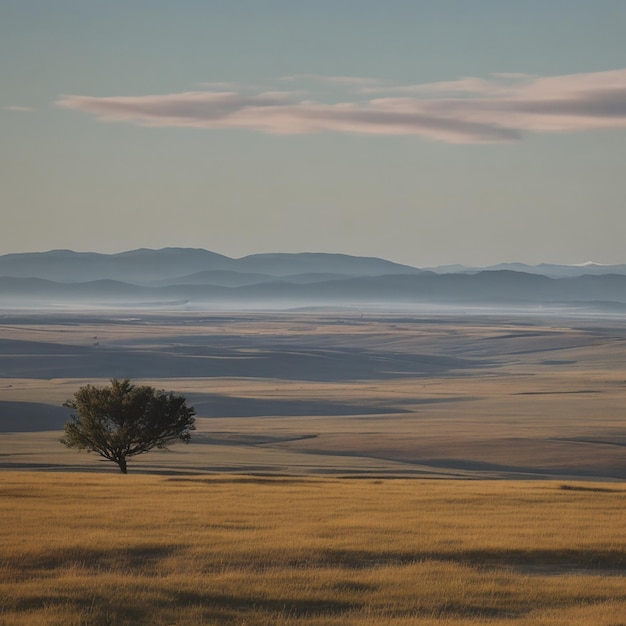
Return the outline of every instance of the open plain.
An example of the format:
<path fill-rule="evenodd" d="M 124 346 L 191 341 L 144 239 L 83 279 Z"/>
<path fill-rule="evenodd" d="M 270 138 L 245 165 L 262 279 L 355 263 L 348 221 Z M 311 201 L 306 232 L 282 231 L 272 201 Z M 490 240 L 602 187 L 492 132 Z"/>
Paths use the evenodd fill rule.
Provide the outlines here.
<path fill-rule="evenodd" d="M 510 626 L 623 626 L 626 609 L 625 479 L 626 475 L 626 324 L 622 319 L 560 318 L 535 316 L 425 316 L 334 311 L 327 312 L 211 314 L 138 312 L 27 314 L 6 312 L 0 326 L 0 604 L 2 626 L 217 625 L 337 626 L 341 625 Z M 106 383 L 110 377 L 127 378 L 184 394 L 199 414 L 192 442 L 130 459 L 128 477 L 98 456 L 64 449 L 58 441 L 69 412 L 61 405 L 84 383 Z"/>
<path fill-rule="evenodd" d="M 131 459 L 130 472 L 204 473 L 227 472 L 291 475 L 316 474 L 488 478 L 561 478 L 611 480 L 626 478 L 626 322 L 623 318 L 557 317 L 534 315 L 427 315 L 338 312 L 237 313 L 63 312 L 42 314 L 5 312 L 0 321 L 0 468 L 116 471 L 115 467 L 95 456 L 64 449 L 57 441 L 70 412 L 61 406 L 81 385 L 125 377 L 184 395 L 197 410 L 197 430 L 189 444 Z"/>

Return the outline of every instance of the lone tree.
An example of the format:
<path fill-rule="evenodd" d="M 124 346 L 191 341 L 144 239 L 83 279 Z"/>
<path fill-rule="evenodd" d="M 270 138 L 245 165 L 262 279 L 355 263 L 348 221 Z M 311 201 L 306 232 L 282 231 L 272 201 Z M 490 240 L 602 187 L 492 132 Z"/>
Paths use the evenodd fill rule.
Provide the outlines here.
<path fill-rule="evenodd" d="M 82 386 L 64 405 L 76 412 L 64 426 L 65 435 L 60 441 L 67 447 L 96 452 L 105 459 L 115 462 L 123 474 L 127 474 L 127 458 L 150 451 L 154 448 L 163 449 L 173 442 L 180 439 L 186 443 L 190 441 L 190 431 L 194 429 L 195 410 L 187 405 L 184 397 L 156 390 L 151 386 L 133 386 L 129 379 L 122 380 L 112 379 L 110 386 L 98 387 L 91 385 Z"/>

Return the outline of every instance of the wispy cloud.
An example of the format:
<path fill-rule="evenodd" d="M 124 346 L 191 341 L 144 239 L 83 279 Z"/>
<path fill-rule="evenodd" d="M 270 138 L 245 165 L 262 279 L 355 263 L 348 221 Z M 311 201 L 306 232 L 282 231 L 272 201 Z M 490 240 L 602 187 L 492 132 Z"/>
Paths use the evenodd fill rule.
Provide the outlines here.
<path fill-rule="evenodd" d="M 545 77 L 509 74 L 480 78 L 468 77 L 450 81 L 390 87 L 366 87 L 364 82 L 371 79 L 344 77 L 324 77 L 330 82 L 360 88 L 362 98 L 352 97 L 340 102 L 322 102 L 302 99 L 298 92 L 272 91 L 250 94 L 242 90 L 189 92 L 163 95 L 111 97 L 66 96 L 57 101 L 58 106 L 88 112 L 103 120 L 158 126 L 183 126 L 205 128 L 241 128 L 276 134 L 305 134 L 325 131 L 385 135 L 419 135 L 432 139 L 455 143 L 497 142 L 519 140 L 525 132 L 569 132 L 589 130 L 626 128 L 626 69 L 612 71 Z M 363 90 L 381 97 L 364 97 Z"/>
<path fill-rule="evenodd" d="M 311 81 L 319 83 L 349 87 L 359 87 L 364 88 L 382 84 L 382 81 L 376 78 L 366 77 L 340 76 L 312 74 L 297 74 L 293 75 L 279 77 L 280 81 L 294 82 L 295 81 Z"/>
<path fill-rule="evenodd" d="M 376 94 L 380 93 L 414 95 L 422 96 L 431 94 L 436 95 L 468 94 L 489 95 L 504 95 L 510 92 L 511 83 L 518 87 L 522 80 L 533 78 L 522 75 L 498 75 L 492 75 L 492 78 L 488 79 L 473 77 L 464 77 L 453 80 L 428 83 L 388 86 L 384 85 L 364 86 L 358 91 L 364 94 Z"/>
<path fill-rule="evenodd" d="M 32 107 L 17 105 L 9 105 L 4 107 L 5 110 L 17 112 L 33 112 L 36 110 Z"/>

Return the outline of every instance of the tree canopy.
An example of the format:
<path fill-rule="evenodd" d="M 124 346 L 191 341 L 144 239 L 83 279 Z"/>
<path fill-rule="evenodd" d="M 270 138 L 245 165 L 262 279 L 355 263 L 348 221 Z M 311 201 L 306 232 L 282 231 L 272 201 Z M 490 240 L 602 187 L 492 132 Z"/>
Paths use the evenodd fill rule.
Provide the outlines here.
<path fill-rule="evenodd" d="M 75 412 L 65 426 L 65 434 L 61 441 L 67 447 L 94 452 L 118 465 L 122 473 L 127 474 L 127 458 L 150 451 L 155 448 L 163 449 L 178 439 L 188 444 L 194 425 L 195 410 L 187 405 L 184 397 L 145 386 L 135 386 L 127 379 L 122 380 L 112 379 L 109 386 L 98 387 L 91 385 L 82 386 L 64 405 Z"/>

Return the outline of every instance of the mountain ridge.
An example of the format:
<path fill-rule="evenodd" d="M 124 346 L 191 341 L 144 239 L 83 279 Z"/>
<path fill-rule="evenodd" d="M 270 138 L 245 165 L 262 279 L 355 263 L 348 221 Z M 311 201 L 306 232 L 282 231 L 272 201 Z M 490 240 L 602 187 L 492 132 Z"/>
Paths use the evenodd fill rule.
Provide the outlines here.
<path fill-rule="evenodd" d="M 377 258 L 325 253 L 275 253 L 251 255 L 235 259 L 199 248 L 165 248 L 160 250 L 140 249 L 109 255 L 61 250 L 0 256 L 0 306 L 63 306 L 69 303 L 125 306 L 176 302 L 178 306 L 189 303 L 205 306 L 228 303 L 261 303 L 265 306 L 306 306 L 350 304 L 384 306 L 421 303 L 491 306 L 519 304 L 524 306 L 567 305 L 595 306 L 620 311 L 626 304 L 626 265 L 623 273 L 610 271 L 623 266 L 600 266 L 607 271 L 598 275 L 598 265 L 572 266 L 501 264 L 482 269 L 446 265 L 440 271 L 417 268 Z M 591 271 L 582 274 L 568 273 L 573 267 Z M 539 272 L 547 267 L 552 275 Z"/>
<path fill-rule="evenodd" d="M 378 275 L 386 273 L 417 273 L 422 271 L 413 267 L 373 257 L 362 257 L 343 254 L 315 253 L 273 253 L 249 255 L 237 259 L 199 248 L 173 248 L 151 249 L 142 248 L 113 254 L 56 250 L 46 252 L 16 253 L 0 256 L 0 276 L 28 277 L 67 282 L 82 282 L 104 278 L 123 279 L 142 284 L 166 278 L 172 279 L 208 270 L 229 270 L 284 275 L 310 273 L 339 273 L 353 275 Z"/>

